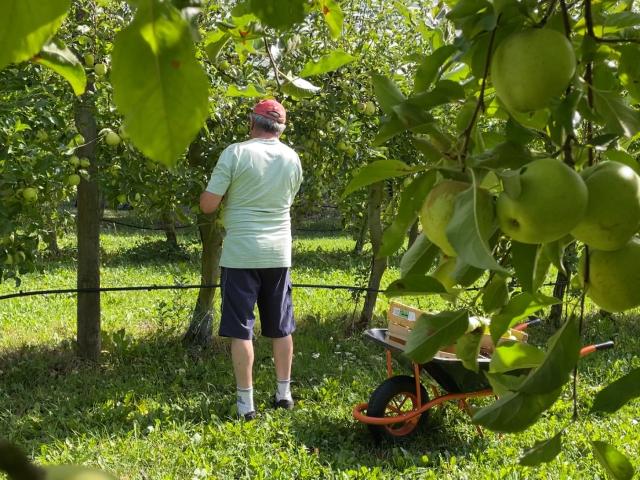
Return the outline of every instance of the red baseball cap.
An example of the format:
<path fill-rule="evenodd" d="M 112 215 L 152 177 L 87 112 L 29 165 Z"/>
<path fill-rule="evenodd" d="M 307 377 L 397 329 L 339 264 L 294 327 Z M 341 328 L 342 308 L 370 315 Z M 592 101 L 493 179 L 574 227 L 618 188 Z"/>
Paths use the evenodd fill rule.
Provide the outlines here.
<path fill-rule="evenodd" d="M 284 108 L 277 100 L 273 99 L 268 99 L 260 101 L 254 108 L 253 111 L 254 113 L 271 119 L 279 123 L 284 124 L 286 121 L 286 112 Z"/>

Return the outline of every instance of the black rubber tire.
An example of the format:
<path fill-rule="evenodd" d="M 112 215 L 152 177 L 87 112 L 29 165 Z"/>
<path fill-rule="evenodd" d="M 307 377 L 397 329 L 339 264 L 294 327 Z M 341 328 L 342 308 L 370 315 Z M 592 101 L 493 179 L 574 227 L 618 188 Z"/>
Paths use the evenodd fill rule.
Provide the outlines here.
<path fill-rule="evenodd" d="M 403 375 L 391 377 L 381 383 L 371 395 L 368 403 L 367 412 L 368 416 L 381 418 L 386 416 L 390 416 L 394 413 L 387 411 L 392 402 L 404 412 L 417 410 L 417 403 L 415 381 L 414 377 Z M 367 425 L 375 440 L 389 439 L 395 441 L 411 437 L 426 423 L 429 411 L 425 411 L 424 413 L 408 422 L 386 425 Z M 429 399 L 426 389 L 420 384 L 421 403 L 424 405 Z"/>

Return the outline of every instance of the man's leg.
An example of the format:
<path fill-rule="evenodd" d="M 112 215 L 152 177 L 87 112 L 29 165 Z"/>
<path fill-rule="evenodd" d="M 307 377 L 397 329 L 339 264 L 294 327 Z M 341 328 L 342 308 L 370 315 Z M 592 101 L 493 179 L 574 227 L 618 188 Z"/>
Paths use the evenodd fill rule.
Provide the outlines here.
<path fill-rule="evenodd" d="M 288 268 L 258 269 L 261 279 L 261 287 L 257 302 L 260 312 L 262 335 L 272 338 L 273 352 L 276 372 L 277 388 L 275 396 L 275 406 L 289 409 L 293 407 L 293 401 L 290 389 L 290 382 L 293 353 L 293 342 L 291 334 L 295 329 L 295 323 L 293 312 L 290 277 Z"/>
<path fill-rule="evenodd" d="M 253 397 L 252 369 L 254 358 L 254 354 L 252 341 L 233 338 L 231 341 L 231 351 L 234 373 L 236 381 L 236 397 L 238 414 L 246 419 L 250 419 L 255 417 L 255 410 Z"/>
<path fill-rule="evenodd" d="M 223 268 L 221 276 L 222 292 L 222 311 L 219 335 L 231 337 L 231 354 L 237 390 L 237 406 L 238 414 L 248 419 L 255 417 L 255 410 L 253 402 L 252 370 L 254 356 L 252 340 L 254 319 L 253 310 L 260 285 L 258 277 L 253 270 Z"/>
<path fill-rule="evenodd" d="M 277 383 L 277 388 L 275 396 L 275 401 L 276 405 L 281 406 L 285 408 L 289 408 L 293 407 L 293 401 L 290 388 L 291 369 L 293 353 L 293 343 L 292 336 L 290 335 L 285 337 L 273 339 L 273 351 Z"/>

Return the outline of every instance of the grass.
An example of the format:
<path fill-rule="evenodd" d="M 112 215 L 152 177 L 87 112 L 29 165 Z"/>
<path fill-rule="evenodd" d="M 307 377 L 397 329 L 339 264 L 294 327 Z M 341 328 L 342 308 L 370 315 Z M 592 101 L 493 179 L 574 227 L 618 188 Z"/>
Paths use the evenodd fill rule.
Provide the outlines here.
<path fill-rule="evenodd" d="M 452 405 L 433 411 L 427 429 L 403 444 L 373 444 L 366 427 L 351 418 L 352 405 L 366 400 L 386 375 L 383 350 L 350 333 L 353 316 L 363 304 L 346 291 L 295 289 L 294 301 L 299 327 L 295 336 L 294 387 L 297 405 L 293 413 L 270 410 L 269 401 L 275 386 L 270 344 L 260 337 L 256 343 L 255 388 L 260 420 L 248 424 L 234 420 L 234 383 L 226 342 L 217 340 L 212 348 L 197 357 L 181 347 L 180 340 L 196 297 L 196 291 L 162 291 L 109 293 L 102 295 L 104 350 L 100 365 L 88 365 L 74 358 L 75 301 L 72 295 L 17 299 L 0 302 L 0 434 L 23 446 L 37 463 L 76 463 L 100 467 L 126 479 L 320 479 L 604 478 L 604 473 L 593 458 L 588 442 L 592 439 L 608 440 L 640 468 L 640 404 L 636 400 L 614 416 L 587 416 L 587 411 L 595 391 L 640 364 L 640 324 L 636 315 L 602 318 L 591 310 L 584 333 L 586 343 L 613 338 L 617 347 L 581 361 L 579 388 L 581 419 L 571 423 L 572 403 L 570 390 L 532 429 L 522 434 L 500 436 L 487 431 L 482 438 L 465 415 Z M 165 250 L 161 236 L 120 228 L 103 231 L 102 282 L 104 286 L 198 282 L 198 247 L 195 235 L 183 235 L 181 252 Z M 354 242 L 345 236 L 306 233 L 294 240 L 294 283 L 362 284 L 369 259 L 351 254 Z M 75 285 L 74 266 L 75 247 L 70 238 L 63 241 L 63 258 L 43 261 L 40 272 L 24 276 L 20 289 L 66 288 Z M 532 470 L 516 465 L 523 449 L 566 426 L 563 453 L 553 462 Z M 439 299 L 412 300 L 424 308 L 441 309 L 447 307 Z M 384 326 L 385 298 L 378 299 L 375 325 Z M 541 343 L 552 333 L 546 325 L 533 334 L 534 342 Z M 396 260 L 383 280 L 386 285 L 397 276 Z M 0 294 L 14 291 L 13 284 L 2 284 Z M 408 373 L 396 364 L 397 373 Z"/>

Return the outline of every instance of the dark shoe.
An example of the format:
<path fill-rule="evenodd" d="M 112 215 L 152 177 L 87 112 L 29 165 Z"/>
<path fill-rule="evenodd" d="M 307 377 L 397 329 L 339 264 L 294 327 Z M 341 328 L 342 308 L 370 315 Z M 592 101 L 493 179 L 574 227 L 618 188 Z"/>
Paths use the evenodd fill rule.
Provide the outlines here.
<path fill-rule="evenodd" d="M 257 415 L 255 411 L 253 411 L 246 413 L 242 418 L 246 421 L 251 421 L 256 419 Z"/>
<path fill-rule="evenodd" d="M 292 410 L 294 407 L 294 402 L 295 401 L 286 399 L 276 400 L 276 398 L 274 395 L 273 400 L 273 405 L 275 409 L 280 408 L 288 410 Z"/>

